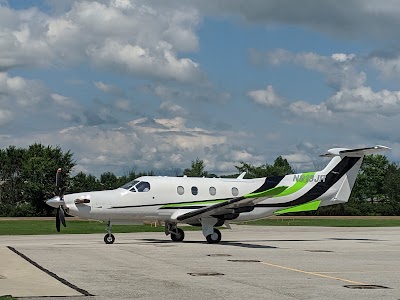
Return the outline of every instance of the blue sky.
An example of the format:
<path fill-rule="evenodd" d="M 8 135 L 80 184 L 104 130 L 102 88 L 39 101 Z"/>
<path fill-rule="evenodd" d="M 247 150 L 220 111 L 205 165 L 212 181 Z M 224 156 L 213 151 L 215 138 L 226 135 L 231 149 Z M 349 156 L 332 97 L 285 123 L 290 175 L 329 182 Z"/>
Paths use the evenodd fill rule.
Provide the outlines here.
<path fill-rule="evenodd" d="M 208 171 L 220 174 L 232 173 L 240 161 L 256 164 L 272 163 L 278 155 L 283 155 L 299 171 L 312 170 L 325 163 L 316 156 L 333 147 L 356 147 L 382 144 L 394 148 L 388 155 L 391 160 L 399 162 L 400 154 L 398 128 L 400 121 L 400 48 L 397 29 L 400 24 L 400 10 L 394 1 L 352 0 L 340 4 L 330 1 L 302 1 L 254 0 L 245 2 L 236 0 L 202 1 L 198 0 L 172 1 L 101 0 L 97 1 L 3 1 L 0 6 L 0 148 L 11 145 L 26 146 L 35 142 L 61 146 L 65 151 L 71 149 L 77 162 L 75 172 L 82 171 L 97 175 L 108 170 L 121 175 L 132 169 L 140 171 L 153 170 L 161 174 L 170 174 L 175 169 L 185 169 L 196 156 L 205 161 Z"/>

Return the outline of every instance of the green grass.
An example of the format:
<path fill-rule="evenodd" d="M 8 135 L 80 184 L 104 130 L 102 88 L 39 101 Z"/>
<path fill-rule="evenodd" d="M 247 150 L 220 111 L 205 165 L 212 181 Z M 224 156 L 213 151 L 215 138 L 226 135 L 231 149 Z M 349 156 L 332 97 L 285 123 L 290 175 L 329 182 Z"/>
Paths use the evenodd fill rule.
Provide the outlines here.
<path fill-rule="evenodd" d="M 291 219 L 267 219 L 248 222 L 246 224 L 252 225 L 275 226 L 315 226 L 338 227 L 391 227 L 400 226 L 400 219 L 375 219 L 371 218 L 359 219 L 347 219 L 338 218 L 336 219 L 332 218 L 320 219 L 316 218 L 304 219 L 298 219 L 295 218 Z"/>
<path fill-rule="evenodd" d="M 17 299 L 11 296 L 7 296 L 9 295 L 5 296 L 0 296 L 0 300 L 15 300 Z"/>
<path fill-rule="evenodd" d="M 0 235 L 36 235 L 59 234 L 78 234 L 105 233 L 106 224 L 95 221 L 67 220 L 67 228 L 61 227 L 61 232 L 57 233 L 55 226 L 55 221 L 51 220 L 0 220 Z M 349 218 L 327 218 L 323 219 L 313 218 L 306 218 L 292 219 L 286 218 L 284 219 L 269 219 L 247 222 L 245 223 L 249 225 L 278 226 L 315 226 L 338 227 L 389 227 L 400 226 L 400 219 L 379 219 L 369 218 L 361 219 L 357 218 L 353 219 Z M 136 225 L 113 225 L 112 229 L 113 233 L 149 232 L 164 232 L 164 226 Z M 200 227 L 185 226 L 185 230 L 199 230 Z"/>
<path fill-rule="evenodd" d="M 65 229 L 61 224 L 61 233 L 56 232 L 55 221 L 49 220 L 0 220 L 0 235 L 35 235 L 58 234 L 79 234 L 102 233 L 106 233 L 106 224 L 95 221 L 89 221 L 67 220 L 67 226 Z M 148 232 L 164 232 L 164 226 L 153 227 L 149 225 L 112 225 L 112 233 Z M 200 228 L 189 226 L 184 228 L 187 230 L 197 230 Z"/>

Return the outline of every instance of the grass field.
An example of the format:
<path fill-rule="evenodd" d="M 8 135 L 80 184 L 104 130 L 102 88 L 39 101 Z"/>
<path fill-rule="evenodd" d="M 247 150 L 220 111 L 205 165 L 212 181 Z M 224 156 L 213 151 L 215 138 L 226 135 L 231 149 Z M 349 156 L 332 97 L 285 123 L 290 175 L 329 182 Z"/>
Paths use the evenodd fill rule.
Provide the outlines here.
<path fill-rule="evenodd" d="M 57 233 L 55 226 L 55 220 L 0 220 L 0 235 L 35 235 L 58 234 L 78 234 L 101 233 L 106 233 L 106 224 L 95 221 L 71 220 L 67 220 L 67 227 L 65 228 L 61 225 L 61 232 Z M 146 232 L 164 232 L 164 226 L 159 226 L 155 227 L 150 225 L 112 225 L 112 233 Z M 200 228 L 191 226 L 184 229 L 186 230 L 197 230 Z"/>
<path fill-rule="evenodd" d="M 14 298 L 11 296 L 0 296 L 0 300 L 15 300 L 18 298 Z"/>
<path fill-rule="evenodd" d="M 400 226 L 400 218 L 387 218 L 383 217 L 379 218 L 368 217 L 360 218 L 353 218 L 349 217 L 343 218 L 338 217 L 320 218 L 315 217 L 305 218 L 293 218 L 287 217 L 285 218 L 267 219 L 243 223 L 241 224 L 268 226 L 316 226 L 339 227 L 387 227 Z M 55 227 L 55 220 L 49 219 L 45 220 L 29 219 L 9 219 L 5 220 L 0 220 L 0 235 L 36 235 L 57 234 Z M 97 221 L 67 220 L 67 228 L 61 227 L 61 234 L 78 234 L 101 233 L 105 233 L 106 225 Z M 164 226 L 160 226 L 155 227 L 150 225 L 113 225 L 112 229 L 113 233 L 148 232 L 164 232 Z M 199 227 L 185 226 L 185 230 L 199 230 Z"/>

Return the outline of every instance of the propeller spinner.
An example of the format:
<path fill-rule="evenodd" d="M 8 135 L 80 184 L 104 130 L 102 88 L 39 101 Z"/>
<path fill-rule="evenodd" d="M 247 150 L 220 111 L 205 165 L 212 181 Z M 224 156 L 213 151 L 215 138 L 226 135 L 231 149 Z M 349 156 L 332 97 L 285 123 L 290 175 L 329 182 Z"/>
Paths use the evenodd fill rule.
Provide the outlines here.
<path fill-rule="evenodd" d="M 57 209 L 56 216 L 56 228 L 59 233 L 60 231 L 60 224 L 61 224 L 65 227 L 66 227 L 65 216 L 65 209 L 64 211 L 65 202 L 63 198 L 64 197 L 65 187 L 62 187 L 62 171 L 60 167 L 57 171 L 56 176 L 56 185 L 55 196 L 52 198 L 46 201 L 46 204 L 53 207 Z"/>

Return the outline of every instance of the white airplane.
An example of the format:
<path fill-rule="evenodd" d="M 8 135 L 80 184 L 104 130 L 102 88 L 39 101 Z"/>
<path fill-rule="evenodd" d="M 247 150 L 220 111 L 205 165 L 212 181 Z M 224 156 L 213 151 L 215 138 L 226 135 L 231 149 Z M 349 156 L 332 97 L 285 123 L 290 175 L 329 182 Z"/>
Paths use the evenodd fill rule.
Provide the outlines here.
<path fill-rule="evenodd" d="M 94 219 L 107 222 L 107 233 L 104 238 L 105 244 L 112 244 L 115 240 L 112 230 L 112 224 L 137 224 L 138 221 L 161 222 L 165 223 L 165 234 L 171 236 L 172 241 L 179 242 L 184 241 L 184 231 L 176 226 L 180 223 L 202 226 L 202 232 L 208 243 L 219 243 L 221 239 L 221 233 L 216 227 L 224 225 L 229 226 L 229 222 L 246 221 L 294 212 L 317 210 L 319 207 L 347 202 L 354 184 L 364 156 L 390 149 L 384 145 L 366 148 L 354 149 L 336 148 L 328 150 L 324 157 L 333 157 L 328 164 L 322 171 L 252 179 L 244 179 L 245 172 L 235 179 L 219 178 L 177 177 L 148 176 L 140 177 L 114 190 L 86 192 L 64 195 L 64 190 L 61 186 L 61 169 L 57 170 L 56 180 L 57 196 L 45 201 L 48 205 L 57 208 L 56 225 L 57 231 L 60 231 L 60 221 L 65 228 L 65 211 L 70 215 L 86 219 Z"/>

